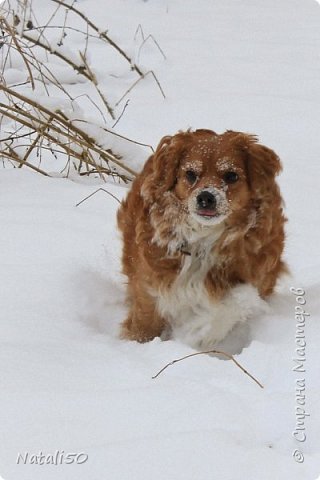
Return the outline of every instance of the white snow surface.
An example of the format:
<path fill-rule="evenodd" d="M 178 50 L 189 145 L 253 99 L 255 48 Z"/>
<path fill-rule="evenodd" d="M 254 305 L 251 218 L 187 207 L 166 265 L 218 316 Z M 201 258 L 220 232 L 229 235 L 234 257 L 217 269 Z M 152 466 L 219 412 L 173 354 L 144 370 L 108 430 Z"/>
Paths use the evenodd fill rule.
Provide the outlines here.
<path fill-rule="evenodd" d="M 27 169 L 0 169 L 1 266 L 0 379 L 0 475 L 6 480 L 239 480 L 316 480 L 320 471 L 320 366 L 319 281 L 320 259 L 319 199 L 320 7 L 315 0 L 197 0 L 80 0 L 76 4 L 128 51 L 143 68 L 154 70 L 166 94 L 165 100 L 151 76 L 140 82 L 116 108 L 119 117 L 127 98 L 131 101 L 115 129 L 118 133 L 155 147 L 162 136 L 187 128 L 210 128 L 220 132 L 230 129 L 254 133 L 281 156 L 284 170 L 279 179 L 288 218 L 285 256 L 292 274 L 281 282 L 266 313 L 233 331 L 222 346 L 265 386 L 263 390 L 230 361 L 206 355 L 195 356 L 169 367 L 156 380 L 151 378 L 168 362 L 196 351 L 176 339 L 139 344 L 118 339 L 119 323 L 125 318 L 124 279 L 120 273 L 121 243 L 115 220 L 118 203 L 102 191 L 76 208 L 75 204 L 101 186 L 122 199 L 128 188 L 111 181 L 107 185 L 74 176 L 70 179 L 44 177 Z M 89 51 L 91 64 L 115 103 L 132 83 L 124 63 L 117 60 L 111 65 L 94 41 Z M 19 455 L 45 455 L 83 453 L 89 457 L 83 464 L 38 465 L 29 461 L 16 463 Z M 67 89 L 75 96 L 87 93 L 88 85 L 67 74 L 53 58 Z M 7 73 L 7 82 L 22 82 L 26 74 L 23 63 L 17 55 Z M 33 1 L 38 18 L 47 18 L 52 10 L 51 2 Z M 166 55 L 165 60 L 151 38 L 144 45 L 135 33 L 140 23 L 146 37 L 152 34 Z M 97 113 L 85 97 L 79 97 L 76 104 L 92 118 Z M 308 315 L 298 340 L 295 314 L 304 309 Z M 294 435 L 298 421 L 306 438 L 301 443 Z M 295 358 L 302 358 L 303 371 L 294 371 Z M 136 165 L 140 147 L 133 145 L 132 154 Z M 117 88 L 117 79 L 109 74 L 115 70 L 124 83 Z M 292 294 L 290 287 L 303 289 L 305 295 Z M 141 147 L 140 168 L 146 157 L 146 149 Z M 56 168 L 53 159 L 47 158 L 53 172 Z M 75 41 L 74 56 L 81 47 Z M 125 153 L 131 155 L 130 145 Z"/>

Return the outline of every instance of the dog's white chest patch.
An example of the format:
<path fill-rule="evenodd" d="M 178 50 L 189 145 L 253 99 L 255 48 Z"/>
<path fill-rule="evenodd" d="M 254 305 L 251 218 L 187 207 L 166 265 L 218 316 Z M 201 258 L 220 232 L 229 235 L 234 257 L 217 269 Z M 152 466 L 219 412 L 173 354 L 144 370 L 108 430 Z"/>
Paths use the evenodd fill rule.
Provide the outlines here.
<path fill-rule="evenodd" d="M 253 316 L 266 311 L 266 304 L 260 297 L 257 291 L 252 285 L 246 284 L 239 285 L 233 288 L 220 301 L 214 301 L 209 295 L 204 283 L 207 273 L 214 263 L 214 259 L 209 250 L 195 251 L 189 256 L 186 256 L 184 265 L 179 275 L 170 290 L 158 297 L 157 307 L 161 316 L 166 319 L 172 330 L 172 337 L 181 340 L 194 348 L 209 349 L 224 338 L 238 322 L 244 322 Z"/>

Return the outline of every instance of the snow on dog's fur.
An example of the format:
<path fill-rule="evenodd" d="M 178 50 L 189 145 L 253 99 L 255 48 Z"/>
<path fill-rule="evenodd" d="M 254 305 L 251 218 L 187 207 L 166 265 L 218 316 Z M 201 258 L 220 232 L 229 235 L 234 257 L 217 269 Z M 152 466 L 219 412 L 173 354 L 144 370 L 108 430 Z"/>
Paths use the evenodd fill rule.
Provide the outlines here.
<path fill-rule="evenodd" d="M 245 321 L 265 307 L 263 299 L 271 294 L 277 279 L 287 268 L 281 259 L 284 243 L 284 221 L 281 196 L 274 177 L 281 171 L 280 161 L 272 150 L 258 143 L 255 136 L 229 130 L 221 135 L 209 130 L 198 130 L 164 137 L 158 147 L 134 182 L 127 198 L 123 201 L 118 213 L 118 224 L 123 236 L 123 272 L 128 278 L 129 315 L 122 325 L 122 337 L 143 342 L 171 331 L 178 337 L 195 347 L 208 347 L 223 339 L 236 323 Z"/>

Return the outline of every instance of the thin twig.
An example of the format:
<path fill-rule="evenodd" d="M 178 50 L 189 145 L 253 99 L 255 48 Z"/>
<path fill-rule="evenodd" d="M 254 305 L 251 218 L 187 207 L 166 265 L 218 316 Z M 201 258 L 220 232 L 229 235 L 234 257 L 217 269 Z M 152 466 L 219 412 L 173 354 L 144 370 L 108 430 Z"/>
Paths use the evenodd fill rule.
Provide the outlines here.
<path fill-rule="evenodd" d="M 156 46 L 165 60 L 167 59 L 166 55 L 165 54 L 161 48 L 158 42 L 157 42 L 152 34 L 149 34 L 147 38 L 143 39 L 143 41 L 138 51 L 137 61 L 139 62 L 140 58 L 141 51 L 149 39 L 153 41 L 153 42 Z"/>
<path fill-rule="evenodd" d="M 134 39 L 135 41 L 139 32 L 140 32 L 143 42 L 145 38 L 142 26 L 143 25 L 139 24 L 134 35 Z"/>
<path fill-rule="evenodd" d="M 86 70 L 88 71 L 91 78 L 91 80 L 95 87 L 99 95 L 107 109 L 108 112 L 113 120 L 115 120 L 115 116 L 113 110 L 106 99 L 104 95 L 101 91 L 97 82 L 95 74 L 92 71 L 88 64 L 84 54 L 80 51 L 79 53 L 82 61 L 85 66 Z"/>
<path fill-rule="evenodd" d="M 125 104 L 121 113 L 118 118 L 112 126 L 113 129 L 117 124 L 118 124 L 124 113 L 126 109 L 127 108 L 130 101 L 131 100 L 127 100 Z"/>
<path fill-rule="evenodd" d="M 57 25 L 48 25 L 46 26 L 32 26 L 34 27 L 28 29 L 28 31 L 37 31 L 41 32 L 45 30 L 51 29 L 56 30 L 62 29 L 63 31 L 68 30 L 78 33 L 83 34 L 81 35 L 87 36 L 94 39 L 98 39 L 101 38 L 97 35 L 90 34 L 82 30 L 72 27 L 65 25 L 61 26 Z"/>
<path fill-rule="evenodd" d="M 131 143 L 137 144 L 137 145 L 145 147 L 150 148 L 153 153 L 155 151 L 153 147 L 151 145 L 140 142 L 129 138 L 104 127 L 101 127 L 103 130 L 109 133 L 125 140 Z"/>
<path fill-rule="evenodd" d="M 90 21 L 88 17 L 72 5 L 68 4 L 63 1 L 59 0 L 51 0 L 54 2 L 62 6 L 63 6 L 72 11 L 82 18 L 91 28 L 99 34 L 99 36 L 105 40 L 123 56 L 127 60 L 131 67 L 133 69 L 141 76 L 145 75 L 140 69 L 122 49 L 108 36 L 106 32 L 100 30 L 94 23 Z"/>
<path fill-rule="evenodd" d="M 22 37 L 23 38 L 37 46 L 38 46 L 42 48 L 48 52 L 56 56 L 62 60 L 70 66 L 81 75 L 82 75 L 89 80 L 92 81 L 92 79 L 89 73 L 88 74 L 85 68 L 85 65 L 78 65 L 75 63 L 69 58 L 56 49 L 55 49 L 50 46 L 45 44 L 37 38 L 38 39 L 36 39 L 24 33 L 23 32 Z"/>
<path fill-rule="evenodd" d="M 26 164 L 27 160 L 34 149 L 37 146 L 38 142 L 42 135 L 42 132 L 39 132 L 35 138 L 32 143 L 27 150 L 25 155 L 22 160 L 18 168 L 22 168 L 23 165 Z"/>
<path fill-rule="evenodd" d="M 150 71 L 146 72 L 143 76 L 137 79 L 122 96 L 116 103 L 115 106 L 117 107 L 126 96 L 141 80 L 145 79 L 148 75 L 152 75 L 157 84 L 164 99 L 166 98 L 166 96 L 164 92 L 158 79 L 155 74 L 151 69 Z"/>
<path fill-rule="evenodd" d="M 51 15 L 47 21 L 46 25 L 45 26 L 38 37 L 39 41 L 42 35 L 45 40 L 45 38 L 43 34 L 45 31 L 47 26 L 49 26 L 52 21 L 55 17 L 58 11 L 59 11 L 59 7 L 57 7 L 53 13 Z M 30 8 L 33 16 L 36 20 L 34 12 L 32 8 L 32 5 L 30 5 Z M 22 23 L 25 24 L 25 21 Z"/>
<path fill-rule="evenodd" d="M 9 141 L 7 140 L 13 141 L 17 139 L 19 139 L 30 136 L 35 133 L 36 133 L 36 130 L 35 130 L 19 135 L 17 133 L 17 131 L 11 133 L 8 137 L 2 138 L 0 138 L 0 143 L 2 142 Z M 22 126 L 19 128 L 21 129 L 24 127 Z"/>
<path fill-rule="evenodd" d="M 35 88 L 35 86 L 33 77 L 29 64 L 30 63 L 26 60 L 24 52 L 23 52 L 19 43 L 16 38 L 16 33 L 14 29 L 12 28 L 4 17 L 1 17 L 1 21 L 5 26 L 5 27 L 8 31 L 12 39 L 24 62 L 28 71 L 31 84 L 33 91 Z"/>
<path fill-rule="evenodd" d="M 12 148 L 8 145 L 6 145 L 8 149 L 8 151 L 4 152 L 0 151 L 0 156 L 6 157 L 20 164 L 22 163 L 27 166 L 31 169 L 45 176 L 49 176 L 46 172 L 31 164 L 27 162 L 24 162 Z"/>
<path fill-rule="evenodd" d="M 207 351 L 204 351 L 198 352 L 191 354 L 185 356 L 174 360 L 165 365 L 158 373 L 151 377 L 153 379 L 157 378 L 160 374 L 170 366 L 174 365 L 174 364 L 186 359 L 189 358 L 200 355 L 209 354 L 218 354 L 224 356 L 229 359 L 233 361 L 236 365 L 238 367 L 256 383 L 261 387 L 259 388 L 264 388 L 262 384 L 251 374 L 230 354 L 227 353 L 223 351 L 215 350 L 211 350 Z"/>
<path fill-rule="evenodd" d="M 121 204 L 121 201 L 114 195 L 108 191 L 102 188 L 100 188 L 98 189 L 83 199 L 75 205 L 77 207 L 84 202 L 94 195 L 100 191 L 102 191 L 106 193 L 112 197 L 120 204 Z"/>

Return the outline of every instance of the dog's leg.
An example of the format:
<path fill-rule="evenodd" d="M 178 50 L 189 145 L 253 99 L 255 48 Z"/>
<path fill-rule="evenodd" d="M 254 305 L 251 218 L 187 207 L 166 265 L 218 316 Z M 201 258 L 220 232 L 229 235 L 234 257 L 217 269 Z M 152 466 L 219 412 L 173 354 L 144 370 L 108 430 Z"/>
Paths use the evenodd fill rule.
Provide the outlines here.
<path fill-rule="evenodd" d="M 287 266 L 283 261 L 279 261 L 275 268 L 269 272 L 261 278 L 258 284 L 258 289 L 260 294 L 262 298 L 266 298 L 272 294 L 277 281 L 279 277 L 283 274 L 289 273 L 289 270 Z"/>
<path fill-rule="evenodd" d="M 146 293 L 140 291 L 133 294 L 135 295 L 130 295 L 129 299 L 131 303 L 131 307 L 127 319 L 122 324 L 121 337 L 125 339 L 134 340 L 143 343 L 151 340 L 156 337 L 161 335 L 166 326 L 165 320 L 157 313 L 156 308 L 155 299 Z"/>

